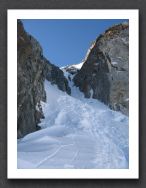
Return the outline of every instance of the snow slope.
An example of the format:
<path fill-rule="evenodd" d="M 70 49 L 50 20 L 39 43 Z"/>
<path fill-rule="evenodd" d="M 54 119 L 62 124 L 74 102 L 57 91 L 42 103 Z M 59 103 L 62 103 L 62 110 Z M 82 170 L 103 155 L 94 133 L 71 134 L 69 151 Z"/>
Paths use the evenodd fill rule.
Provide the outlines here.
<path fill-rule="evenodd" d="M 65 92 L 58 90 L 56 86 L 52 85 L 47 81 L 45 81 L 45 88 L 47 96 L 47 103 L 42 103 L 45 118 L 41 123 L 42 130 L 30 134 L 21 139 L 18 140 L 18 168 L 56 168 L 60 169 L 64 168 L 87 169 L 97 168 L 101 169 L 116 168 L 128 168 L 129 164 L 129 160 L 128 129 L 128 117 L 118 112 L 112 111 L 104 104 L 94 99 L 85 99 L 80 91 L 73 84 L 70 80 L 70 86 L 72 90 L 72 96 L 67 95 Z"/>
<path fill-rule="evenodd" d="M 59 68 L 62 70 L 63 70 L 67 67 L 70 68 L 68 67 L 73 67 L 79 70 L 80 70 L 84 63 L 84 61 L 81 62 L 81 63 L 69 65 L 64 67 Z"/>

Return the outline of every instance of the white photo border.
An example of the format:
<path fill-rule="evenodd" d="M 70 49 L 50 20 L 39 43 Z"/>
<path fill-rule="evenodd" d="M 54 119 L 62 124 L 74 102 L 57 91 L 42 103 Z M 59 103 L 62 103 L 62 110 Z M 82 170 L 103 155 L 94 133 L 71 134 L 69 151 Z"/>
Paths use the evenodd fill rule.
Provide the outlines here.
<path fill-rule="evenodd" d="M 7 11 L 7 21 L 8 26 L 7 35 L 7 58 L 8 62 L 7 67 L 8 79 L 7 83 L 8 85 L 8 95 L 7 93 L 8 101 L 7 112 L 8 116 L 7 135 L 7 179 L 21 179 L 23 178 L 28 179 L 138 179 L 139 177 L 139 10 L 137 9 L 105 9 L 86 9 L 82 10 L 76 9 L 58 9 L 60 10 L 52 9 L 48 10 L 34 9 L 33 10 L 21 9 L 16 10 L 12 9 Z M 17 169 L 17 19 L 128 19 L 129 21 L 129 169 L 62 169 Z"/>

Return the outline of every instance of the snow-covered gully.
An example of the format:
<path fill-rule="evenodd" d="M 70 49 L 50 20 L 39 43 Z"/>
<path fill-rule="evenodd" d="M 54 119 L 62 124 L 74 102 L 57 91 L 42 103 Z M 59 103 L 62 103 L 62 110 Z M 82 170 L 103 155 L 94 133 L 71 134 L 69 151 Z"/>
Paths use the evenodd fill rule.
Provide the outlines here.
<path fill-rule="evenodd" d="M 59 90 L 56 86 L 52 85 L 47 81 L 45 81 L 45 88 L 47 96 L 47 103 L 42 103 L 45 118 L 40 125 L 42 128 L 41 130 L 30 134 L 21 139 L 18 140 L 18 168 L 47 168 L 60 169 L 64 168 L 87 169 L 97 168 L 101 169 L 116 168 L 128 168 L 129 164 L 129 160 L 128 155 L 129 151 L 128 136 L 128 117 L 118 112 L 113 111 L 102 103 L 94 99 L 85 99 L 80 91 L 73 84 L 70 80 L 70 86 L 72 90 L 72 95 L 70 96 Z"/>

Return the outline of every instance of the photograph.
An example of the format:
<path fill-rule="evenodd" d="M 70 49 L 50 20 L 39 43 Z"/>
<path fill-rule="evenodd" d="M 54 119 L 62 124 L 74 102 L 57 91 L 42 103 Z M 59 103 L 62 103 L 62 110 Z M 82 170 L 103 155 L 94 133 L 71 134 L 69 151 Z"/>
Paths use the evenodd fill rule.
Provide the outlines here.
<path fill-rule="evenodd" d="M 138 178 L 138 10 L 24 10 L 8 10 L 8 75 L 10 79 L 8 81 L 9 99 L 12 103 L 8 103 L 8 119 L 8 173 L 10 178 L 118 178 Z M 15 74 L 13 85 L 9 74 Z M 11 62 L 15 62 L 15 65 L 10 66 Z M 14 92 L 10 91 L 9 87 L 13 88 Z M 15 124 L 12 128 L 12 123 Z M 14 133 L 12 136 L 12 129 Z"/>

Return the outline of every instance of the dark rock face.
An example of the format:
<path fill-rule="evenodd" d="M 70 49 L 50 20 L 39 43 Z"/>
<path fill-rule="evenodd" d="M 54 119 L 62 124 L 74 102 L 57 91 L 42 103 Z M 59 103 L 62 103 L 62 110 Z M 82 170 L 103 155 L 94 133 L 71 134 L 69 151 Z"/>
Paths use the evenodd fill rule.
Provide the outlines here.
<path fill-rule="evenodd" d="M 67 79 L 64 76 L 62 71 L 57 67 L 53 65 L 48 61 L 44 58 L 42 49 L 39 43 L 31 36 L 25 32 L 22 22 L 18 19 L 17 28 L 17 137 L 20 138 L 29 133 L 35 131 L 39 129 L 38 124 L 43 117 L 44 117 L 40 101 L 46 101 L 46 94 L 44 88 L 44 80 L 47 79 L 53 84 L 56 84 L 60 90 L 66 91 L 70 95 L 70 90 Z"/>
<path fill-rule="evenodd" d="M 121 24 L 112 27 L 107 30 L 104 34 L 99 36 L 91 47 L 83 65 L 79 72 L 75 75 L 74 80 L 75 85 L 82 91 L 87 98 L 92 97 L 101 101 L 108 105 L 114 110 L 120 111 L 128 116 L 129 94 L 129 24 Z"/>
<path fill-rule="evenodd" d="M 78 73 L 80 71 L 78 69 L 71 65 L 64 68 L 65 71 L 71 73 L 69 74 L 74 75 Z"/>
<path fill-rule="evenodd" d="M 49 64 L 47 73 L 46 78 L 47 80 L 51 82 L 51 84 L 56 84 L 60 90 L 64 91 L 70 95 L 71 94 L 71 90 L 69 86 L 68 85 L 68 81 L 64 76 L 64 75 L 63 71 L 58 68 L 57 66 L 50 64 Z"/>

